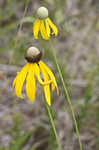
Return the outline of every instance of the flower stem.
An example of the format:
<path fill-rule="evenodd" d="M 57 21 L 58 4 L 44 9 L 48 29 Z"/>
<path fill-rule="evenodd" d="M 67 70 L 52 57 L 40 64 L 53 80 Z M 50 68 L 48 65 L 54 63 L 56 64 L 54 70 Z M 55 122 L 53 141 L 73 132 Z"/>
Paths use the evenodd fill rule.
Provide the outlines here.
<path fill-rule="evenodd" d="M 60 78 L 64 88 L 65 94 L 66 98 L 67 96 L 67 101 L 71 110 L 72 115 L 74 122 L 75 128 L 79 143 L 80 147 L 80 150 L 82 150 L 82 144 L 80 138 L 78 127 L 75 115 L 72 104 L 70 98 L 68 90 L 65 84 L 61 70 L 59 66 L 57 58 L 55 52 L 52 41 L 50 39 L 49 42 L 52 52 L 55 63 L 59 73 Z M 65 98 L 65 100 L 66 100 L 66 99 Z"/>
<path fill-rule="evenodd" d="M 52 113 L 50 109 L 51 109 L 49 105 L 47 104 L 45 100 L 44 100 L 45 108 L 47 112 L 48 116 L 50 120 L 50 123 L 54 133 L 56 140 L 59 150 L 62 150 L 61 144 L 57 133 L 54 121 Z M 43 95 L 44 99 L 45 98 L 44 92 L 42 86 L 41 88 Z"/>
<path fill-rule="evenodd" d="M 49 104 L 45 104 L 48 114 L 48 115 L 50 119 L 50 121 L 54 134 L 56 138 L 57 143 L 59 150 L 63 150 L 62 149 L 58 135 L 56 129 L 52 115 L 51 111 L 48 105 Z"/>

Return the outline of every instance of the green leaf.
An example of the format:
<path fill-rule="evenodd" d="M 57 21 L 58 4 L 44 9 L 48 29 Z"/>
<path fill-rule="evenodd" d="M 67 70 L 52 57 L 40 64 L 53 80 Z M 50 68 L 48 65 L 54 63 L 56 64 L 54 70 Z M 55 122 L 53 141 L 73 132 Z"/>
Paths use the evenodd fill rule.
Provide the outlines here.
<path fill-rule="evenodd" d="M 19 23 L 19 24 L 23 23 L 21 24 L 26 23 L 33 23 L 34 19 L 33 17 L 24 17 Z"/>

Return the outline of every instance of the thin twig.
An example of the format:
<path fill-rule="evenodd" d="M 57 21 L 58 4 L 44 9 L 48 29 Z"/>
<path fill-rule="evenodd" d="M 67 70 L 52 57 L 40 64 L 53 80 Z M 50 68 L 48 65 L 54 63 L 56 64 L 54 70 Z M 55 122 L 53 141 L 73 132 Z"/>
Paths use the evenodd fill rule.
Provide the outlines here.
<path fill-rule="evenodd" d="M 20 24 L 19 29 L 16 36 L 15 41 L 14 47 L 10 58 L 9 60 L 9 64 L 12 64 L 13 62 L 13 58 L 16 50 L 17 44 L 19 37 L 20 32 L 22 28 L 23 22 L 22 21 L 24 18 L 27 12 L 28 6 L 28 4 L 29 0 L 27 0 L 26 3 L 25 8 L 22 19 Z"/>
<path fill-rule="evenodd" d="M 66 84 L 65 84 L 63 76 L 59 65 L 58 62 L 54 49 L 52 41 L 50 40 L 49 42 L 53 56 L 55 63 L 59 73 L 60 78 L 64 88 L 64 92 L 67 99 L 65 99 L 68 103 L 71 111 L 73 120 L 74 122 L 75 128 L 79 143 L 80 147 L 80 150 L 82 150 L 82 144 L 80 138 L 78 127 L 75 115 L 71 101 L 70 97 Z"/>

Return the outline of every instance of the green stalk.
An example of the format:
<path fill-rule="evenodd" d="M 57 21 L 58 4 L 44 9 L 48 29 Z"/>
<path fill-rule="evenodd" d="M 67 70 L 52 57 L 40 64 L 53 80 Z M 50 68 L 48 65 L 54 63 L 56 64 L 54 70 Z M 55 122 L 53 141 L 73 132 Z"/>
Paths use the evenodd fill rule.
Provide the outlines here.
<path fill-rule="evenodd" d="M 69 93 L 64 81 L 61 70 L 59 66 L 57 58 L 55 52 L 52 41 L 50 39 L 49 42 L 52 52 L 55 63 L 59 73 L 60 78 L 64 88 L 65 94 L 65 95 L 67 98 L 67 100 L 65 99 L 68 103 L 71 111 L 74 122 L 76 132 L 78 139 L 79 144 L 80 146 L 80 150 L 82 150 L 82 144 L 80 138 L 78 127 L 75 115 L 72 104 L 70 98 Z"/>
<path fill-rule="evenodd" d="M 50 121 L 54 134 L 56 138 L 56 140 L 59 150 L 63 150 L 62 149 L 58 135 L 56 129 L 52 115 L 51 111 L 48 105 L 49 104 L 45 104 L 46 110 L 47 108 L 48 115 L 50 119 Z"/>
<path fill-rule="evenodd" d="M 54 133 L 56 139 L 57 145 L 59 149 L 60 150 L 62 150 L 61 144 L 57 133 L 54 121 L 51 110 L 50 111 L 50 107 L 46 102 L 44 92 L 42 86 L 41 89 L 43 94 L 45 107 L 46 110 L 49 118 L 50 119 L 50 123 Z"/>

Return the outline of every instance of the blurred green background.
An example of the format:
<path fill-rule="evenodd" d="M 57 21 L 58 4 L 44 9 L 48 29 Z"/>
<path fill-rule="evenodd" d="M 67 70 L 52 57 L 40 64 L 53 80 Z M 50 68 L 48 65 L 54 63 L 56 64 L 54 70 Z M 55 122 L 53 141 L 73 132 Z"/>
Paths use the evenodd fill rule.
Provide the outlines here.
<path fill-rule="evenodd" d="M 31 104 L 26 97 L 22 100 L 18 99 L 14 93 L 12 86 L 12 82 L 17 72 L 26 62 L 24 59 L 24 54 L 28 47 L 35 46 L 39 48 L 43 53 L 43 61 L 52 69 L 55 74 L 59 87 L 61 95 L 57 96 L 55 91 L 52 95 L 52 107 L 54 118 L 62 145 L 64 150 L 79 150 L 79 146 L 72 119 L 70 111 L 68 105 L 65 104 L 65 98 L 61 82 L 60 83 L 59 75 L 53 61 L 51 51 L 49 46 L 48 41 L 40 40 L 34 40 L 32 30 L 33 22 L 36 17 L 36 11 L 40 6 L 44 6 L 48 8 L 50 17 L 57 26 L 59 30 L 59 34 L 57 38 L 52 38 L 56 54 L 65 80 L 68 87 L 75 112 L 82 142 L 84 150 L 99 150 L 99 0 L 26 0 L 0 0 L 0 150 L 56 150 L 57 148 L 54 135 L 50 131 L 49 119 L 47 118 L 45 109 L 44 108 L 43 99 L 40 88 L 37 86 L 36 94 L 37 93 L 35 102 Z M 26 13 L 24 19 L 23 17 L 25 8 L 27 8 Z M 19 30 L 21 24 L 22 26 L 21 30 Z M 25 96 L 25 93 L 23 88 L 23 92 Z"/>

